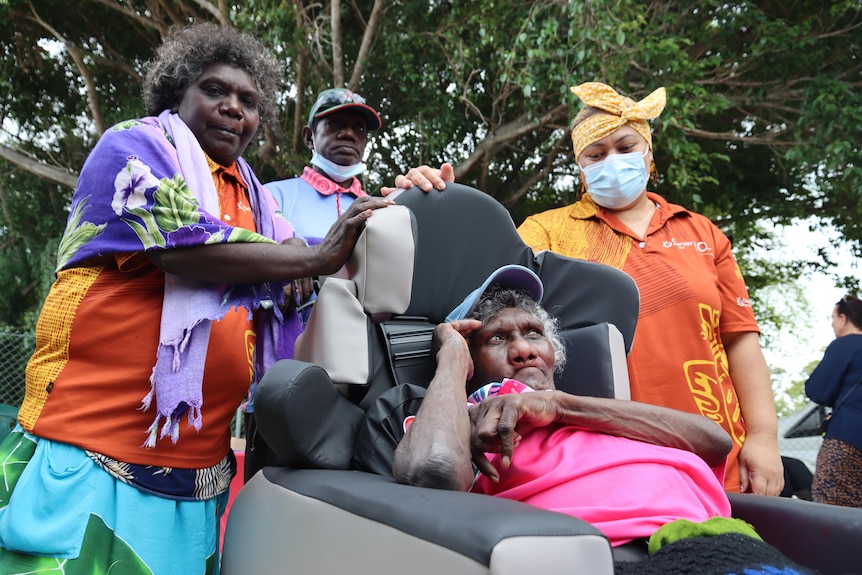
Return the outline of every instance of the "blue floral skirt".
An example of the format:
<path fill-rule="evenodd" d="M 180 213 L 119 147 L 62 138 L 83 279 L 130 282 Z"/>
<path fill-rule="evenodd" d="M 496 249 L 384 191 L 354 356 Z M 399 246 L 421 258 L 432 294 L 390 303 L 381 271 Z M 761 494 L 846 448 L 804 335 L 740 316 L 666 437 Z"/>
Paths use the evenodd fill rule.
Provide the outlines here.
<path fill-rule="evenodd" d="M 203 501 L 178 501 L 144 492 L 115 478 L 100 467 L 81 448 L 35 437 L 18 426 L 0 445 L 0 575 L 17 575 L 35 573 L 62 573 L 66 575 L 86 575 L 114 573 L 126 575 L 219 575 L 219 519 L 228 501 L 228 492 Z"/>

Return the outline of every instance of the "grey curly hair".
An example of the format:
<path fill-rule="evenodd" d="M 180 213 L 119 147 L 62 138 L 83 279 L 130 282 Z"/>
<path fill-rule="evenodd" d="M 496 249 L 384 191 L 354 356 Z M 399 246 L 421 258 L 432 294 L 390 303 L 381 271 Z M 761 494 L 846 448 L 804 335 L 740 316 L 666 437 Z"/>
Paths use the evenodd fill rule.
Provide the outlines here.
<path fill-rule="evenodd" d="M 554 367 L 556 372 L 562 372 L 566 359 L 566 350 L 559 331 L 558 320 L 552 316 L 524 290 L 503 287 L 496 285 L 492 285 L 482 294 L 468 317 L 479 320 L 484 324 L 503 310 L 509 308 L 521 308 L 531 314 L 543 324 L 544 335 L 551 345 L 555 355 Z"/>
<path fill-rule="evenodd" d="M 247 72 L 255 82 L 259 95 L 258 109 L 262 125 L 276 120 L 276 90 L 281 80 L 280 67 L 277 60 L 261 41 L 250 35 L 231 28 L 223 28 L 209 21 L 187 27 L 172 27 L 155 53 L 155 58 L 145 65 L 144 98 L 147 114 L 156 115 L 166 109 L 176 109 L 187 88 L 199 78 L 208 66 L 214 63 L 222 63 L 237 67 Z"/>

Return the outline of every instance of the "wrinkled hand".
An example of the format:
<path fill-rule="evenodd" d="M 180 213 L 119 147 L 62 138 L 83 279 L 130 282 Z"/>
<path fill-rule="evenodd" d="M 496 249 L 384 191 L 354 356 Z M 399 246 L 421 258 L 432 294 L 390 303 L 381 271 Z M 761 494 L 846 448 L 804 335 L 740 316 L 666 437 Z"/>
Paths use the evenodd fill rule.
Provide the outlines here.
<path fill-rule="evenodd" d="M 468 347 L 468 341 L 471 334 L 482 326 L 482 322 L 475 319 L 463 319 L 449 322 L 444 322 L 437 325 L 432 334 L 432 355 L 436 355 L 441 348 L 443 343 L 449 340 L 456 342 L 463 346 Z"/>
<path fill-rule="evenodd" d="M 482 322 L 475 319 L 463 319 L 450 322 L 437 324 L 431 339 L 431 352 L 437 363 L 437 370 L 435 378 L 442 373 L 444 377 L 452 381 L 464 391 L 464 382 L 470 381 L 473 376 L 473 359 L 470 355 L 470 344 L 466 341 L 472 332 L 482 327 Z"/>
<path fill-rule="evenodd" d="M 427 193 L 433 189 L 444 190 L 446 182 L 454 182 L 454 167 L 448 162 L 442 164 L 438 170 L 429 166 L 423 165 L 415 168 L 411 168 L 406 175 L 397 175 L 395 181 L 395 187 L 382 187 L 381 192 L 383 196 L 387 196 L 393 192 L 400 189 L 408 189 L 415 185 Z"/>
<path fill-rule="evenodd" d="M 372 215 L 372 211 L 394 204 L 391 200 L 379 197 L 365 196 L 355 200 L 330 228 L 326 235 L 320 243 L 313 247 L 319 260 L 320 268 L 317 275 L 329 275 L 339 270 L 349 256 L 366 222 Z"/>
<path fill-rule="evenodd" d="M 749 434 L 744 442 L 738 457 L 740 480 L 740 491 L 764 495 L 776 496 L 780 494 L 784 485 L 784 471 L 780 456 L 777 438 L 769 435 L 759 435 Z"/>
<path fill-rule="evenodd" d="M 534 429 L 549 425 L 557 421 L 560 415 L 556 407 L 555 396 L 556 392 L 536 392 L 504 395 L 488 398 L 469 409 L 472 430 L 471 447 L 474 462 L 482 473 L 494 482 L 499 481 L 499 474 L 487 458 L 485 453 L 500 453 L 503 467 L 508 467 L 511 463 L 515 448 L 520 442 L 522 437 Z"/>

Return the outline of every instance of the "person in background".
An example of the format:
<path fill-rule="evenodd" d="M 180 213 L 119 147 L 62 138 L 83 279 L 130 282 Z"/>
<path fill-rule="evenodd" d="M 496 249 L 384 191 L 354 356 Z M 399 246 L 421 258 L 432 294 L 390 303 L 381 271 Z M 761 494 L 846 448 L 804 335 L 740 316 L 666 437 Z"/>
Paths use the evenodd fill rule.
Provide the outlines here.
<path fill-rule="evenodd" d="M 707 416 L 720 424 L 733 440 L 725 482 L 725 489 L 777 496 L 782 492 L 784 477 L 778 446 L 777 418 L 769 371 L 759 343 L 759 332 L 746 287 L 727 237 L 708 219 L 646 190 L 649 179 L 657 177 L 649 120 L 658 117 L 665 105 L 665 89 L 660 88 L 639 102 L 623 96 L 604 83 L 590 82 L 571 88 L 585 105 L 573 121 L 572 138 L 581 187 L 580 198 L 572 204 L 528 217 L 517 230 L 534 251 L 551 250 L 570 257 L 611 265 L 631 275 L 640 289 L 641 305 L 633 347 L 628 359 L 632 399 Z M 397 188 L 441 186 L 447 177 L 424 165 L 396 178 Z"/>
<path fill-rule="evenodd" d="M 302 128 L 302 140 L 312 153 L 311 165 L 304 167 L 302 176 L 269 182 L 266 186 L 276 200 L 283 215 L 291 222 L 299 237 L 309 246 L 320 242 L 332 225 L 357 198 L 368 196 L 358 176 L 366 171 L 367 167 L 363 160 L 370 132 L 377 130 L 383 125 L 379 114 L 362 96 L 344 88 L 333 88 L 320 92 L 309 112 L 307 125 Z M 307 321 L 310 311 L 307 306 L 314 298 L 313 278 L 302 278 L 287 286 L 286 297 L 303 306 L 302 321 Z M 452 171 L 451 165 L 443 164 L 440 169 L 444 174 Z"/>
<path fill-rule="evenodd" d="M 497 270 L 434 330 L 437 369 L 414 418 L 394 450 L 393 473 L 398 482 L 425 487 L 466 491 L 512 499 L 577 517 L 599 528 L 613 545 L 617 573 L 689 573 L 693 560 L 703 573 L 742 573 L 744 568 L 769 566 L 772 573 L 802 573 L 795 565 L 762 541 L 750 525 L 730 517 L 730 505 L 722 484 L 726 456 L 732 445 L 730 437 L 710 418 L 638 402 L 572 395 L 555 389 L 554 373 L 566 360 L 555 322 L 540 305 L 543 289 L 540 279 L 525 267 L 510 265 Z"/>
<path fill-rule="evenodd" d="M 333 224 L 358 198 L 369 197 L 358 177 L 368 169 L 363 160 L 370 133 L 380 128 L 382 124 L 379 114 L 361 95 L 344 88 L 333 88 L 322 91 L 317 97 L 309 112 L 307 125 L 302 128 L 302 139 L 312 153 L 311 165 L 305 167 L 301 176 L 267 183 L 265 186 L 275 198 L 283 215 L 290 221 L 297 233 L 309 246 L 318 244 Z M 258 432 L 253 410 L 245 413 L 245 456 L 244 480 L 248 480 L 260 469 L 274 461 L 274 454 Z M 308 320 L 311 305 L 315 299 L 313 277 L 300 278 L 286 286 L 285 298 L 300 305 L 303 324 Z M 445 163 L 439 170 L 451 173 L 451 166 Z M 288 351 L 280 358 L 292 358 L 292 352 Z"/>
<path fill-rule="evenodd" d="M 0 575 L 60 571 L 68 575 L 114 573 L 129 575 L 217 574 L 219 570 L 219 520 L 237 464 L 230 444 L 230 422 L 252 385 L 276 361 L 279 347 L 291 348 L 299 326 L 297 313 L 283 302 L 283 284 L 296 278 L 335 272 L 343 265 L 371 211 L 392 203 L 382 198 L 365 198 L 352 204 L 317 246 L 291 245 L 293 230 L 241 155 L 264 120 L 273 120 L 279 71 L 275 59 L 260 41 L 248 35 L 209 23 L 171 30 L 146 69 L 144 88 L 147 117 L 121 122 L 104 133 L 83 166 L 58 254 L 56 279 L 45 302 L 36 329 L 36 349 L 27 366 L 25 396 L 16 427 L 0 447 Z"/>
<path fill-rule="evenodd" d="M 326 89 L 318 95 L 309 113 L 307 125 L 302 128 L 302 140 L 312 152 L 311 165 L 305 167 L 301 176 L 267 183 L 265 187 L 271 192 L 284 216 L 293 225 L 298 237 L 308 245 L 316 245 L 324 238 L 332 225 L 357 198 L 368 197 L 357 176 L 365 172 L 367 167 L 362 161 L 370 132 L 381 128 L 381 120 L 376 110 L 367 104 L 362 96 L 344 88 Z M 248 481 L 259 470 L 274 461 L 274 453 L 259 433 L 253 410 L 247 409 L 244 416 L 245 436 L 245 450 L 243 480 Z M 303 326 L 307 322 L 315 296 L 313 277 L 298 279 L 285 287 L 285 298 L 299 305 Z M 287 349 L 280 359 L 292 358 L 292 351 Z"/>
<path fill-rule="evenodd" d="M 319 243 L 332 224 L 355 199 L 366 195 L 358 176 L 366 171 L 367 166 L 362 162 L 370 133 L 381 127 L 381 119 L 376 110 L 367 104 L 362 96 L 344 88 L 334 88 L 321 92 L 310 110 L 307 125 L 302 128 L 302 140 L 312 152 L 311 165 L 305 167 L 301 176 L 267 183 L 266 187 L 271 191 L 286 218 L 293 224 L 299 235 L 310 244 Z"/>
<path fill-rule="evenodd" d="M 835 338 L 826 349 L 823 357 L 806 382 L 805 387 L 806 394 L 812 401 L 833 408 L 829 419 L 826 433 L 818 453 L 811 491 L 812 499 L 817 502 L 852 507 L 862 507 L 862 385 L 862 301 L 851 295 L 846 295 L 837 302 L 832 311 L 832 326 Z"/>

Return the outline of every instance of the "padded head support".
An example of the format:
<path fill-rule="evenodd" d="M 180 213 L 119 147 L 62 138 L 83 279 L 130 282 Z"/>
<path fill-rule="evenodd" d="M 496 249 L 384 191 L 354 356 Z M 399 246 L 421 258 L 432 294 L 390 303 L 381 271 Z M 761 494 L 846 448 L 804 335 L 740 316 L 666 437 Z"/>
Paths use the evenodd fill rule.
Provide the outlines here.
<path fill-rule="evenodd" d="M 445 191 L 433 190 L 426 193 L 415 187 L 407 190 L 397 197 L 396 202 L 411 209 L 415 216 L 418 234 L 412 296 L 406 315 L 427 317 L 432 323 L 439 323 L 471 292 L 477 288 L 493 271 L 506 264 L 519 263 L 535 270 L 533 266 L 523 263 L 532 260 L 532 252 L 521 239 L 509 214 L 503 206 L 493 198 L 473 188 L 458 184 L 447 184 Z"/>
<path fill-rule="evenodd" d="M 412 214 L 409 209 L 399 206 L 390 206 L 384 209 L 375 210 L 367 221 L 365 228 L 359 237 L 352 253 L 345 265 L 347 276 L 356 284 L 358 300 L 367 313 L 376 316 L 382 314 L 395 315 L 404 313 L 410 301 L 414 267 L 416 229 Z"/>
<path fill-rule="evenodd" d="M 409 304 L 413 277 L 416 229 L 411 211 L 403 206 L 391 206 L 375 211 L 368 220 L 346 264 L 339 273 L 324 280 L 304 331 L 295 341 L 294 358 L 322 366 L 335 383 L 366 386 L 375 370 L 375 359 L 369 344 L 369 320 L 379 321 L 404 312 Z"/>
<path fill-rule="evenodd" d="M 558 318 L 562 330 L 566 330 L 606 322 L 615 325 L 623 335 L 626 352 L 631 349 L 639 306 L 639 293 L 635 283 L 628 274 L 606 265 L 570 258 L 551 252 L 541 252 L 535 256 L 521 238 L 510 215 L 502 205 L 492 197 L 474 188 L 458 184 L 447 184 L 445 191 L 433 190 L 427 194 L 414 186 L 397 197 L 397 204 L 409 207 L 414 213 L 418 235 L 412 295 L 406 314 L 427 317 L 432 323 L 438 323 L 495 270 L 506 264 L 519 264 L 531 269 L 542 279 L 545 291 L 542 303 L 551 314 Z"/>

